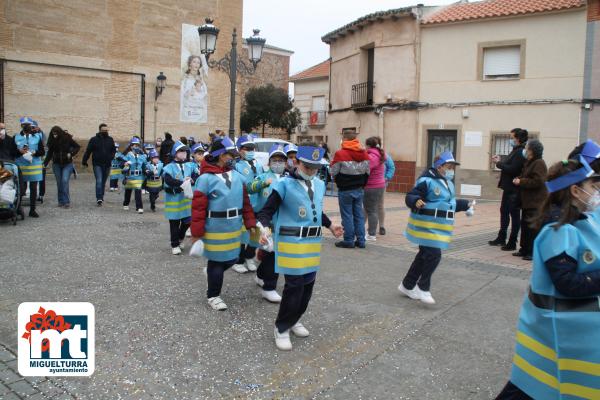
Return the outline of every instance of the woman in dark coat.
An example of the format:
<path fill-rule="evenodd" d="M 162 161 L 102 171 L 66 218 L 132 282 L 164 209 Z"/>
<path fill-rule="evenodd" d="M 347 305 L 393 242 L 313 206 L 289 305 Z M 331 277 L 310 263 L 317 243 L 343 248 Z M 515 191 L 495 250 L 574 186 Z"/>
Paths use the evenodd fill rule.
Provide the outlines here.
<path fill-rule="evenodd" d="M 547 179 L 548 170 L 545 162 L 542 158 L 543 152 L 543 146 L 541 142 L 537 140 L 529 140 L 523 154 L 526 160 L 521 176 L 514 179 L 513 183 L 520 188 L 521 205 L 522 209 L 521 221 L 523 221 L 521 229 L 521 249 L 512 255 L 521 257 L 525 260 L 532 260 L 533 243 L 539 231 L 531 227 L 531 220 L 536 216 L 538 208 L 546 199 L 548 195 L 545 183 Z"/>
<path fill-rule="evenodd" d="M 56 179 L 58 192 L 58 203 L 59 207 L 70 208 L 69 182 L 71 174 L 73 173 L 73 158 L 80 149 L 80 145 L 73 140 L 72 136 L 58 126 L 55 126 L 51 129 L 47 144 L 48 148 L 44 162 L 46 168 L 51 160 L 53 164 L 53 171 Z"/>

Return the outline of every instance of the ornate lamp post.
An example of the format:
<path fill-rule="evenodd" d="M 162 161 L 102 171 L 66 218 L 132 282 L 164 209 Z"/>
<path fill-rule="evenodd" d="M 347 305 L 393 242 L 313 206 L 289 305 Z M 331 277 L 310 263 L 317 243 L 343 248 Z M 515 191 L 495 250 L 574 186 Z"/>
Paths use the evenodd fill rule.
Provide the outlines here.
<path fill-rule="evenodd" d="M 166 88 L 166 84 L 167 78 L 161 71 L 156 79 L 155 93 L 154 110 L 154 116 L 153 137 L 154 143 L 156 142 L 157 122 L 158 103 L 157 102 L 158 98 Z"/>
<path fill-rule="evenodd" d="M 230 80 L 230 103 L 229 126 L 229 136 L 233 139 L 235 132 L 235 89 L 238 72 L 242 75 L 251 75 L 255 73 L 258 64 L 261 60 L 266 39 L 258 37 L 260 30 L 255 29 L 252 37 L 246 39 L 249 52 L 249 60 L 252 65 L 248 65 L 242 60 L 237 58 L 237 32 L 236 28 L 233 29 L 231 47 L 231 51 L 219 60 L 209 60 L 210 55 L 214 53 L 219 29 L 214 26 L 212 19 L 206 18 L 206 23 L 198 28 L 200 40 L 200 48 L 201 52 L 206 57 L 209 67 L 218 69 L 227 73 Z"/>

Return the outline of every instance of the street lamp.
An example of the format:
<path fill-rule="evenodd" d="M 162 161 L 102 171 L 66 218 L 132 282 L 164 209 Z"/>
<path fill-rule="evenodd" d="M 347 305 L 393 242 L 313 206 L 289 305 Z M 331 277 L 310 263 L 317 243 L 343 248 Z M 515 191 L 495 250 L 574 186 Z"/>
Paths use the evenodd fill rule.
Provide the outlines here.
<path fill-rule="evenodd" d="M 154 116 L 153 137 L 155 143 L 156 141 L 157 123 L 158 101 L 157 103 L 158 98 L 166 88 L 166 84 L 167 78 L 161 71 L 156 79 L 155 93 L 154 110 Z"/>
<path fill-rule="evenodd" d="M 209 18 L 205 18 L 205 24 L 199 27 L 198 30 L 200 41 L 200 52 L 205 55 L 209 67 L 218 69 L 228 74 L 230 81 L 230 103 L 229 126 L 229 135 L 232 139 L 235 134 L 234 122 L 235 116 L 235 89 L 238 71 L 242 75 L 253 75 L 256 71 L 257 65 L 261 60 L 266 39 L 258 37 L 260 31 L 255 29 L 252 37 L 246 39 L 249 51 L 249 60 L 251 65 L 246 64 L 244 61 L 237 58 L 237 32 L 236 28 L 233 29 L 232 36 L 231 51 L 218 61 L 212 60 L 208 61 L 211 54 L 213 54 L 216 48 L 216 41 L 220 30 L 213 25 L 213 20 Z"/>

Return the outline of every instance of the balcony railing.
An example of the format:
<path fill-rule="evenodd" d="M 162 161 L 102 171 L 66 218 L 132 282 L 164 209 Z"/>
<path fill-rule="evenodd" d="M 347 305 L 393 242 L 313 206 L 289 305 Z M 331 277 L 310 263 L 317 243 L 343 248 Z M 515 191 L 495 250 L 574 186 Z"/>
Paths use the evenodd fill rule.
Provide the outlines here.
<path fill-rule="evenodd" d="M 356 108 L 367 107 L 373 105 L 373 88 L 375 87 L 375 83 L 371 81 L 360 83 L 352 85 L 352 93 L 351 104 L 352 108 Z"/>
<path fill-rule="evenodd" d="M 326 124 L 326 111 L 320 110 L 322 111 L 310 111 L 307 113 L 307 117 L 308 125 L 311 126 L 321 126 Z"/>

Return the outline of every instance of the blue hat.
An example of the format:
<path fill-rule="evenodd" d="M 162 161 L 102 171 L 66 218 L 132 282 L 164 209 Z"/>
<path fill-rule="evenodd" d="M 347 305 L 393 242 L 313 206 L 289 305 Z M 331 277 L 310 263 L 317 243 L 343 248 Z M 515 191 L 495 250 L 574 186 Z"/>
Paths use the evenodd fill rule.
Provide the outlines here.
<path fill-rule="evenodd" d="M 23 117 L 21 118 L 20 119 L 20 123 L 21 125 L 28 124 L 32 124 L 33 122 L 33 120 L 29 117 Z"/>
<path fill-rule="evenodd" d="M 252 135 L 243 135 L 237 140 L 236 145 L 238 149 L 240 149 L 245 146 L 250 146 L 255 147 L 254 138 Z"/>
<path fill-rule="evenodd" d="M 215 140 L 211 146 L 209 152 L 212 157 L 217 157 L 227 152 L 231 152 L 236 153 L 236 147 L 234 143 L 227 137 L 223 137 L 225 138 Z"/>
<path fill-rule="evenodd" d="M 199 151 L 203 152 L 207 149 L 205 149 L 203 144 L 201 143 L 195 143 L 191 148 L 191 152 L 194 153 L 198 152 Z"/>
<path fill-rule="evenodd" d="M 269 159 L 274 156 L 277 155 L 281 155 L 286 158 L 287 158 L 287 154 L 286 154 L 284 149 L 284 145 L 280 143 L 278 145 L 277 143 L 271 146 L 269 153 Z"/>
<path fill-rule="evenodd" d="M 154 149 L 153 149 L 148 153 L 148 157 L 151 158 L 159 157 L 159 156 L 158 152 Z"/>
<path fill-rule="evenodd" d="M 317 166 L 321 166 L 321 161 L 324 155 L 324 149 L 320 147 L 304 146 L 300 145 L 298 148 L 297 159 L 302 162 L 310 165 Z"/>
<path fill-rule="evenodd" d="M 34 120 L 32 120 L 31 125 L 35 127 L 38 127 L 38 122 Z"/>
<path fill-rule="evenodd" d="M 174 143 L 174 144 L 171 151 L 171 156 L 174 157 L 178 151 L 187 151 L 188 149 L 188 147 L 180 141 L 178 141 Z"/>
<path fill-rule="evenodd" d="M 434 167 L 437 168 L 447 163 L 451 163 L 457 165 L 461 165 L 454 158 L 453 154 L 449 151 L 445 151 L 439 155 L 439 159 L 434 163 Z"/>
<path fill-rule="evenodd" d="M 552 193 L 566 188 L 586 180 L 590 178 L 600 178 L 595 172 L 588 164 L 583 156 L 579 156 L 579 161 L 582 165 L 581 168 L 561 176 L 551 181 L 546 182 L 546 186 L 549 193 Z M 567 163 L 567 161 L 563 161 L 563 163 Z"/>
<path fill-rule="evenodd" d="M 140 144 L 141 143 L 139 138 L 137 137 L 132 137 L 131 142 L 130 140 L 130 145 L 136 144 Z"/>
<path fill-rule="evenodd" d="M 581 152 L 581 156 L 585 159 L 587 163 L 591 163 L 596 160 L 600 158 L 600 147 L 597 143 L 590 139 L 588 139 L 585 144 Z"/>
<path fill-rule="evenodd" d="M 293 144 L 288 144 L 290 145 L 286 145 L 284 148 L 285 153 L 287 154 L 291 152 L 298 152 L 298 148 L 297 146 Z"/>

